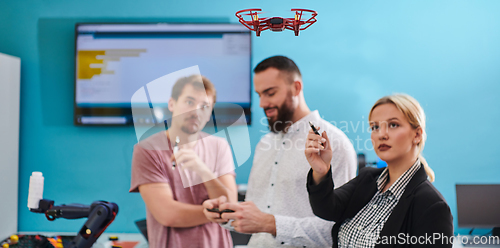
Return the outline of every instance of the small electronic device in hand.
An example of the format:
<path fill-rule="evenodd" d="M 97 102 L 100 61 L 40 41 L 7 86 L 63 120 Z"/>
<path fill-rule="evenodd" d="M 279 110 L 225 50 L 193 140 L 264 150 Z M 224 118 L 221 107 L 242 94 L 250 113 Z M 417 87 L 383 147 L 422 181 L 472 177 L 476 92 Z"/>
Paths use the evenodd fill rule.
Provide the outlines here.
<path fill-rule="evenodd" d="M 213 209 L 208 209 L 206 210 L 210 212 L 223 213 L 230 213 L 234 212 L 234 210 L 228 209 L 227 209 L 220 211 L 219 208 L 211 208 Z"/>

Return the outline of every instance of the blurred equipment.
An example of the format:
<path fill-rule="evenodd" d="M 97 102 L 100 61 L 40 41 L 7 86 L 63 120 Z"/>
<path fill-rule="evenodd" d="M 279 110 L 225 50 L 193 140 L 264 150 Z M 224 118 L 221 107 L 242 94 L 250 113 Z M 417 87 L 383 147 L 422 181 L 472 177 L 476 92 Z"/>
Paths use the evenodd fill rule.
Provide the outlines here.
<path fill-rule="evenodd" d="M 43 199 L 44 178 L 41 172 L 32 172 L 32 174 L 30 177 L 29 191 L 28 198 L 28 208 L 31 209 L 36 209 L 39 207 L 39 203 L 41 199 Z"/>
<path fill-rule="evenodd" d="M 261 14 L 262 9 L 247 9 L 239 11 L 234 15 L 239 18 L 239 22 L 249 29 L 256 32 L 256 36 L 260 36 L 261 31 L 267 30 L 269 29 L 274 32 L 280 32 L 285 29 L 294 30 L 295 36 L 299 36 L 299 31 L 304 30 L 310 26 L 317 21 L 315 17 L 317 16 L 317 12 L 312 10 L 304 9 L 290 9 L 295 12 L 294 18 L 271 17 L 269 18 L 259 18 L 258 14 Z M 303 12 L 310 13 L 312 16 L 306 20 L 302 20 Z M 244 17 L 241 15 L 247 15 L 251 16 L 251 20 L 244 20 Z M 244 12 L 250 12 L 245 14 L 240 14 Z M 300 27 L 305 24 L 307 26 Z"/>
<path fill-rule="evenodd" d="M 500 237 L 500 184 L 464 185 L 457 184 L 456 187 L 457 209 L 458 225 L 459 227 L 482 228 L 493 228 L 492 232 L 492 236 Z"/>
<path fill-rule="evenodd" d="M 143 236 L 145 237 L 146 241 L 148 241 L 147 224 L 146 219 L 143 219 L 135 221 L 135 223 L 137 227 L 140 231 Z"/>
<path fill-rule="evenodd" d="M 30 181 L 28 207 L 31 212 L 39 213 L 43 213 L 49 221 L 53 221 L 58 218 L 73 219 L 88 218 L 74 239 L 64 247 L 79 248 L 90 248 L 97 239 L 114 220 L 118 212 L 118 208 L 117 204 L 103 201 L 95 201 L 90 205 L 74 204 L 54 206 L 54 201 L 46 199 L 40 199 L 43 195 L 43 177 L 41 172 L 33 172 Z M 38 200 L 38 204 L 36 204 L 36 200 Z"/>
<path fill-rule="evenodd" d="M 62 236 L 48 237 L 41 235 L 25 235 L 19 234 L 21 235 L 12 235 L 11 237 L 0 242 L 0 247 L 5 248 L 59 248 L 66 247 L 63 245 L 70 243 L 74 236 Z"/>
<path fill-rule="evenodd" d="M 119 236 L 109 236 L 108 239 L 109 240 L 104 246 L 104 248 L 113 248 L 117 247 L 124 248 L 134 248 L 138 246 L 139 242 L 140 241 L 120 241 L 118 237 Z"/>
<path fill-rule="evenodd" d="M 49 221 L 53 221 L 58 218 L 75 219 L 83 218 L 87 217 L 88 219 L 80 230 L 75 238 L 67 245 L 72 248 L 90 248 L 97 239 L 114 220 L 118 211 L 118 206 L 114 203 L 102 201 L 95 201 L 90 205 L 74 204 L 54 206 L 54 201 L 43 199 L 39 203 L 39 207 L 36 209 L 30 209 L 31 212 L 40 213 L 44 213 L 46 217 Z"/>
<path fill-rule="evenodd" d="M 238 202 L 242 202 L 245 201 L 246 193 L 248 186 L 247 184 L 239 184 L 237 185 L 238 195 Z"/>
<path fill-rule="evenodd" d="M 376 162 L 368 162 L 366 161 L 366 157 L 364 153 L 359 153 L 357 154 L 358 164 L 358 171 L 367 166 L 370 166 L 375 165 L 376 168 L 383 168 L 387 167 L 387 163 L 386 162 L 381 160 L 378 157 Z"/>
<path fill-rule="evenodd" d="M 233 241 L 233 245 L 236 246 L 246 246 L 248 243 L 252 235 L 250 234 L 239 233 L 235 231 L 231 231 L 230 233 Z"/>

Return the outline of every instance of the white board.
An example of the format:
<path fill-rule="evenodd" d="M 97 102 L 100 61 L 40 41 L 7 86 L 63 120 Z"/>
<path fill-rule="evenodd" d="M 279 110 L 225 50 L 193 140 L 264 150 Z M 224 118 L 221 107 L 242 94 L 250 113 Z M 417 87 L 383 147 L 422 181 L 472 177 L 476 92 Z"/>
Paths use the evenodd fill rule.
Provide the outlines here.
<path fill-rule="evenodd" d="M 20 92 L 20 58 L 7 55 L 0 53 L 0 200 L 1 198 L 0 210 L 0 241 L 13 234 L 17 233 L 18 223 L 17 224 L 18 214 L 18 191 L 19 157 L 19 136 Z"/>

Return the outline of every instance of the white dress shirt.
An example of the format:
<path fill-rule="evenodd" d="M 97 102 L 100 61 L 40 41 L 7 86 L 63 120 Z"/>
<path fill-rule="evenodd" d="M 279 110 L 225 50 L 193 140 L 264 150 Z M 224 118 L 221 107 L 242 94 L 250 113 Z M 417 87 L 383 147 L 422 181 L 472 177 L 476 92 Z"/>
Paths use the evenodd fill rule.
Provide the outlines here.
<path fill-rule="evenodd" d="M 352 144 L 345 134 L 330 123 L 322 119 L 316 110 L 291 125 L 286 132 L 268 133 L 261 139 L 256 148 L 252 169 L 249 177 L 248 188 L 246 195 L 246 201 L 253 201 L 260 210 L 274 215 L 276 226 L 276 238 L 268 233 L 261 233 L 253 234 L 247 247 L 332 247 L 331 230 L 334 223 L 319 218 L 314 215 L 310 206 L 306 187 L 307 177 L 310 166 L 304 154 L 305 144 L 310 127 L 308 122 L 310 121 L 317 127 L 321 127 L 320 132 L 326 131 L 333 149 L 332 168 L 332 176 L 337 188 L 355 177 L 357 157 Z"/>

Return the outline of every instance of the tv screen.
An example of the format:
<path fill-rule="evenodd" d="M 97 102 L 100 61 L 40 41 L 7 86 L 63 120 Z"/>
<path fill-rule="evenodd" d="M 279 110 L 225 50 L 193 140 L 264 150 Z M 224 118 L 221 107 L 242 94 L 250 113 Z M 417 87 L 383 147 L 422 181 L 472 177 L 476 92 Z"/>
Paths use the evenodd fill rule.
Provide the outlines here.
<path fill-rule="evenodd" d="M 456 187 L 457 211 L 458 227 L 487 228 L 500 227 L 500 184 L 457 184 Z"/>
<path fill-rule="evenodd" d="M 247 125 L 251 123 L 251 32 L 240 24 L 168 24 L 164 23 L 144 24 L 87 24 L 76 24 L 75 102 L 74 121 L 75 125 L 129 125 L 134 124 L 131 108 L 131 99 L 135 92 L 156 79 L 171 73 L 198 65 L 200 74 L 210 79 L 217 91 L 217 113 L 217 124 L 231 124 L 241 118 L 241 109 L 243 109 Z M 147 124 L 163 121 L 157 119 L 153 116 L 135 119 Z M 166 91 L 167 99 L 171 93 Z M 234 106 L 242 107 L 236 110 Z"/>

